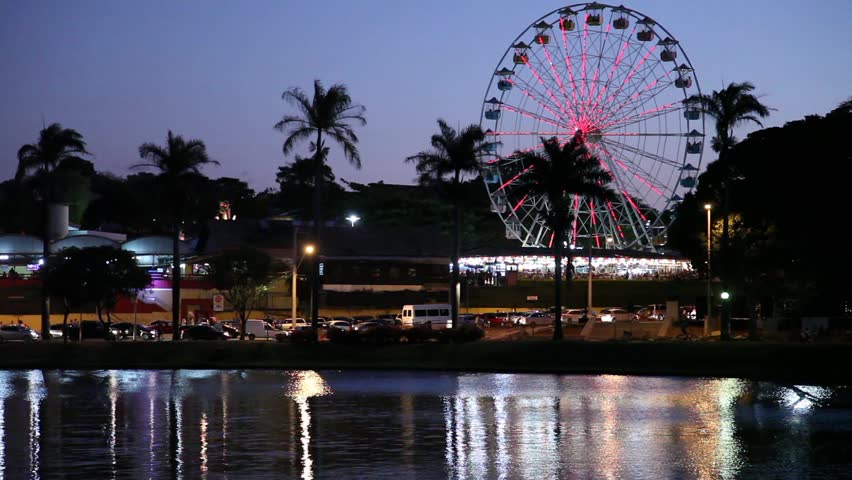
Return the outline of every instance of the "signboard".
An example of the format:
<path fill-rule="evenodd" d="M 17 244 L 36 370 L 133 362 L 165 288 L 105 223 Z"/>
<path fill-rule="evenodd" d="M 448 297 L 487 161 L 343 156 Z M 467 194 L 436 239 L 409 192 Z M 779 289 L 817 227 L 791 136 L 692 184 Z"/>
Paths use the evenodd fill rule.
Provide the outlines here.
<path fill-rule="evenodd" d="M 215 295 L 213 295 L 213 311 L 218 312 L 224 311 L 224 302 L 225 300 L 223 295 L 219 294 Z"/>
<path fill-rule="evenodd" d="M 528 301 L 536 301 L 540 298 L 537 296 L 527 296 L 526 299 Z"/>

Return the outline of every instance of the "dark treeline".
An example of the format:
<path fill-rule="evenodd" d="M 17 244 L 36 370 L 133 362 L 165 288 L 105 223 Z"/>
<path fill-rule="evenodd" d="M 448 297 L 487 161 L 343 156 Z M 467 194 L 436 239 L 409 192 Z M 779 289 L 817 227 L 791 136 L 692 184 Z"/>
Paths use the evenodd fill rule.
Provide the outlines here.
<path fill-rule="evenodd" d="M 848 314 L 852 297 L 849 278 L 852 261 L 847 230 L 849 200 L 846 183 L 850 166 L 849 134 L 852 130 L 852 99 L 824 116 L 814 115 L 776 127 L 757 131 L 732 147 L 725 157 L 709 165 L 707 171 L 700 176 L 698 189 L 683 200 L 669 234 L 670 245 L 688 256 L 695 267 L 706 273 L 706 220 L 704 203 L 712 203 L 713 276 L 724 275 L 730 279 L 730 288 L 738 301 L 750 307 L 761 304 L 765 313 L 782 309 L 782 316 Z M 720 206 L 724 199 L 726 178 L 729 183 L 730 250 L 728 255 L 720 255 L 722 223 Z"/>
<path fill-rule="evenodd" d="M 95 164 L 87 160 L 61 161 L 55 174 L 55 200 L 70 205 L 70 222 L 83 229 L 127 233 L 130 237 L 149 234 L 170 234 L 171 226 L 162 221 L 169 209 L 168 199 L 156 174 L 147 172 L 133 173 L 123 177 L 97 171 Z M 192 205 L 187 212 L 189 216 L 185 233 L 194 236 L 219 213 L 219 202 L 227 201 L 239 221 L 277 216 L 308 222 L 312 221 L 312 200 L 314 170 L 310 159 L 297 158 L 294 162 L 279 167 L 277 175 L 278 187 L 257 192 L 242 180 L 226 177 L 212 179 L 202 176 L 187 188 Z M 325 181 L 323 185 L 324 217 L 326 221 L 347 224 L 344 218 L 353 211 L 362 218 L 361 223 L 367 226 L 438 226 L 449 235 L 453 227 L 452 205 L 448 204 L 439 191 L 425 186 L 376 183 L 362 184 L 338 180 L 329 166 L 324 165 Z M 477 178 L 462 183 L 461 192 L 463 211 L 464 248 L 476 248 L 505 238 L 502 223 L 490 210 L 490 204 L 481 180 Z M 11 178 L 0 183 L 0 207 L 4 213 L 0 218 L 0 231 L 7 233 L 26 233 L 40 235 L 42 228 L 39 199 L 28 178 L 18 182 Z"/>

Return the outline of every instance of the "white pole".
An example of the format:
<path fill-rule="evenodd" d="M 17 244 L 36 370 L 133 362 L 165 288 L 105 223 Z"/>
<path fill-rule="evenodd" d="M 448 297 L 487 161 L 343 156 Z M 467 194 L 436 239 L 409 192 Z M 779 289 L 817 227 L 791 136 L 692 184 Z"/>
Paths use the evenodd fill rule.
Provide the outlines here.
<path fill-rule="evenodd" d="M 297 297 L 298 257 L 297 234 L 297 229 L 295 225 L 293 225 L 293 268 L 292 273 L 291 296 L 291 329 L 294 329 L 297 315 Z"/>
<path fill-rule="evenodd" d="M 588 311 L 587 314 L 590 314 L 592 309 L 592 257 L 591 236 L 589 241 L 588 260 L 587 286 L 587 307 Z"/>
<path fill-rule="evenodd" d="M 137 291 L 135 296 L 134 297 L 134 316 L 133 337 L 133 341 L 136 341 L 137 331 L 138 326 L 137 325 L 137 317 L 138 295 L 138 291 Z"/>

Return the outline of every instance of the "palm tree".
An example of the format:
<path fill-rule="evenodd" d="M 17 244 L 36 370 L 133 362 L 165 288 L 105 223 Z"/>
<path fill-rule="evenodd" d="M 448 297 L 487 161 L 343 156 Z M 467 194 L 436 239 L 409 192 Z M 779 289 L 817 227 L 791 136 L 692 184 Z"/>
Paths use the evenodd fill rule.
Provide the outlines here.
<path fill-rule="evenodd" d="M 562 324 L 562 306 L 561 301 L 563 242 L 572 218 L 575 213 L 571 211 L 572 197 L 579 196 L 596 200 L 615 200 L 615 194 L 607 185 L 612 179 L 611 174 L 602 167 L 599 159 L 590 154 L 584 144 L 583 132 L 578 132 L 571 140 L 561 145 L 557 138 L 542 139 L 543 151 L 518 152 L 514 155 L 518 160 L 517 165 L 525 166 L 516 181 L 514 190 L 520 198 L 528 195 L 544 197 L 550 205 L 550 209 L 542 208 L 541 214 L 546 224 L 553 232 L 553 248 L 555 259 L 554 279 L 555 287 L 554 340 L 563 339 Z M 569 252 L 568 257 L 569 265 L 571 261 Z"/>
<path fill-rule="evenodd" d="M 761 119 L 769 116 L 770 108 L 761 103 L 757 97 L 751 93 L 755 87 L 749 82 L 742 83 L 732 83 L 720 91 L 713 91 L 710 95 L 706 94 L 696 97 L 700 110 L 714 118 L 716 123 L 716 134 L 713 138 L 711 146 L 719 155 L 718 159 L 720 164 L 730 171 L 730 167 L 726 163 L 728 152 L 738 142 L 733 133 L 735 127 L 748 123 L 755 123 L 762 127 Z M 728 258 L 729 234 L 729 183 L 731 171 L 723 184 L 724 194 L 722 213 L 723 217 L 723 229 L 721 250 L 723 263 Z M 723 310 L 721 330 L 721 338 L 725 340 L 729 339 L 729 321 L 727 310 Z M 723 267 L 722 288 L 726 289 L 725 269 Z"/>
<path fill-rule="evenodd" d="M 53 186 L 53 172 L 63 160 L 81 160 L 79 155 L 90 155 L 86 148 L 82 135 L 75 130 L 63 128 L 60 123 L 54 123 L 42 129 L 37 143 L 23 145 L 18 152 L 18 165 L 15 178 L 19 183 L 30 174 L 35 181 L 36 189 L 41 198 L 44 230 L 42 237 L 43 251 L 43 258 L 46 262 L 49 255 L 49 249 L 50 241 L 48 229 L 48 205 L 54 199 L 55 193 Z M 48 332 L 50 327 L 50 300 L 49 295 L 43 282 L 42 293 L 42 332 Z M 42 336 L 43 340 L 49 340 L 50 336 L 45 333 Z"/>
<path fill-rule="evenodd" d="M 432 186 L 441 189 L 452 203 L 454 208 L 453 247 L 451 253 L 452 268 L 450 292 L 452 323 L 454 327 L 458 326 L 459 284 L 459 261 L 461 246 L 461 202 L 462 198 L 461 183 L 465 175 L 478 175 L 482 169 L 480 159 L 495 143 L 485 142 L 485 135 L 478 125 L 472 124 L 458 132 L 447 124 L 443 119 L 437 119 L 440 133 L 431 136 L 431 149 L 406 158 L 406 162 L 415 162 L 420 184 L 424 186 Z"/>
<path fill-rule="evenodd" d="M 159 176 L 171 207 L 172 235 L 172 307 L 174 340 L 179 340 L 180 312 L 180 235 L 187 204 L 191 199 L 188 188 L 198 178 L 202 176 L 200 169 L 207 164 L 219 165 L 219 162 L 209 158 L 204 143 L 200 140 L 187 140 L 169 130 L 165 147 L 152 143 L 145 143 L 138 148 L 140 157 L 149 162 L 134 165 L 130 168 L 140 168 L 147 167 L 159 170 Z"/>
<path fill-rule="evenodd" d="M 314 177 L 314 242 L 318 251 L 323 252 L 320 245 L 321 227 L 321 192 L 324 173 L 323 167 L 328 150 L 323 137 L 329 138 L 342 148 L 345 156 L 353 166 L 360 169 L 361 161 L 357 146 L 358 138 L 353 129 L 353 124 L 366 126 L 365 107 L 353 103 L 346 86 L 342 84 L 335 84 L 326 90 L 319 80 L 315 80 L 313 98 L 309 98 L 300 88 L 291 88 L 282 94 L 283 99 L 298 109 L 298 115 L 286 115 L 273 127 L 287 135 L 282 147 L 283 154 L 288 155 L 299 141 L 314 139 L 308 147 L 316 159 Z M 319 299 L 320 287 L 320 280 L 317 268 L 313 268 L 312 287 L 313 298 Z M 319 301 L 313 301 L 311 316 L 313 331 L 317 331 Z"/>

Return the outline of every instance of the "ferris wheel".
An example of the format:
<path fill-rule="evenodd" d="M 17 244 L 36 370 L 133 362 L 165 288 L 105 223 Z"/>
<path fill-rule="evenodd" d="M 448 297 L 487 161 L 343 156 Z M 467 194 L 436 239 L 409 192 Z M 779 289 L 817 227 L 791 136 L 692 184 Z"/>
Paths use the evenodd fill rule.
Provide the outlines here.
<path fill-rule="evenodd" d="M 481 127 L 493 145 L 483 160 L 485 182 L 494 212 L 498 213 L 506 226 L 506 237 L 520 240 L 524 246 L 552 247 L 553 233 L 544 222 L 544 210 L 550 208 L 546 199 L 516 194 L 513 185 L 526 168 L 513 153 L 541 149 L 541 139 L 555 137 L 567 143 L 579 129 L 584 132 L 587 149 L 613 177 L 611 188 L 618 194 L 615 201 L 597 203 L 578 196 L 572 199 L 574 218 L 566 236 L 568 245 L 579 247 L 614 248 L 651 249 L 664 244 L 673 208 L 695 185 L 704 152 L 704 118 L 695 97 L 701 94 L 695 71 L 679 41 L 671 33 L 650 17 L 622 6 L 586 3 L 555 10 L 533 22 L 509 45 L 492 74 L 482 107 Z"/>

